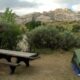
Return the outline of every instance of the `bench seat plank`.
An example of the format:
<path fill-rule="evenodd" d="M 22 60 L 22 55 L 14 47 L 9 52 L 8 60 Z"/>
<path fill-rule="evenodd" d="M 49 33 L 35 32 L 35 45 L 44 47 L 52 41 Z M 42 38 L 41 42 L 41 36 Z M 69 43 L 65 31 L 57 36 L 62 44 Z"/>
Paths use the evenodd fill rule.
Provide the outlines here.
<path fill-rule="evenodd" d="M 0 62 L 0 64 L 10 65 L 9 66 L 10 70 L 10 74 L 14 74 L 16 67 L 20 65 L 20 64 L 9 62 Z"/>
<path fill-rule="evenodd" d="M 0 60 L 0 64 L 2 64 L 14 66 L 19 66 L 20 64 L 9 62 L 1 62 Z"/>

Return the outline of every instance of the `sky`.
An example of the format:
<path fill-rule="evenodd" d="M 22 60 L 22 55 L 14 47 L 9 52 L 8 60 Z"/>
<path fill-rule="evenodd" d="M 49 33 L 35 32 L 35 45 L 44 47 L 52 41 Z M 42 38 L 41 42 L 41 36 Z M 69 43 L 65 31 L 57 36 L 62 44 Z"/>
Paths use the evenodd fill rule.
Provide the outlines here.
<path fill-rule="evenodd" d="M 18 15 L 23 15 L 28 14 L 34 12 L 40 12 L 54 10 L 58 8 L 64 8 L 62 9 L 67 8 L 72 9 L 74 11 L 80 11 L 80 0 L 0 0 L 0 11 L 3 12 L 4 12 L 7 7 L 8 7 L 14 11 L 12 12 L 14 12 Z"/>

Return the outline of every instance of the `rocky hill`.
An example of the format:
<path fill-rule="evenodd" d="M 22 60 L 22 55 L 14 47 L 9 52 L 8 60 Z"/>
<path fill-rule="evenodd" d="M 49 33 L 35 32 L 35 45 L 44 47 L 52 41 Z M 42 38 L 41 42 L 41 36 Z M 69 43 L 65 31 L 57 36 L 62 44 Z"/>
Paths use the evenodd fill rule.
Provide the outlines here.
<path fill-rule="evenodd" d="M 22 16 L 17 16 L 15 13 L 17 23 L 22 24 L 23 23 L 24 24 L 32 20 L 32 18 L 33 16 L 36 21 L 47 22 L 60 21 L 79 21 L 80 19 L 80 12 L 75 12 L 70 9 L 64 8 L 66 9 L 59 9 L 61 8 L 57 9 L 53 11 L 45 12 L 41 13 L 39 12 L 35 12 L 31 14 L 29 14 Z M 0 17 L 2 14 L 4 13 L 0 13 Z"/>
<path fill-rule="evenodd" d="M 65 8 L 66 9 L 57 9 L 53 11 L 45 12 L 41 13 L 37 12 L 31 14 L 23 15 L 25 16 L 16 17 L 16 21 L 19 23 L 26 23 L 32 20 L 32 17 L 34 17 L 36 21 L 48 22 L 57 21 L 79 21 L 80 19 L 80 12 L 75 12 L 69 9 Z"/>

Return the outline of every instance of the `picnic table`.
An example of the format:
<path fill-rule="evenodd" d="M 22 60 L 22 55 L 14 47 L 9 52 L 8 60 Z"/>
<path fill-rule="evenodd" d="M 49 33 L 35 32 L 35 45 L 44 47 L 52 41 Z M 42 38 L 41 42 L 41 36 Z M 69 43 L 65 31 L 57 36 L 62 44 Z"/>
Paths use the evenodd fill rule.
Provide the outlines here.
<path fill-rule="evenodd" d="M 11 74 L 13 74 L 15 71 L 16 65 L 17 67 L 22 60 L 26 65 L 27 66 L 29 67 L 29 63 L 31 59 L 32 60 L 38 58 L 38 54 L 36 53 L 32 53 L 26 52 L 16 51 L 8 50 L 0 49 L 0 59 L 3 58 L 7 60 L 9 62 L 5 63 L 9 65 L 11 70 Z M 12 63 L 11 60 L 12 57 L 16 58 L 18 60 L 14 63 Z"/>

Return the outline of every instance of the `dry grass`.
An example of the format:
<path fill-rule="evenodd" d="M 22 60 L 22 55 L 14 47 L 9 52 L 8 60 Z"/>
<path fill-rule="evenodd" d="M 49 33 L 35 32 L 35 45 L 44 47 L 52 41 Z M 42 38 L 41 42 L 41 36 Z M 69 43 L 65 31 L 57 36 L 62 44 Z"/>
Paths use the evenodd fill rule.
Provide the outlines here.
<path fill-rule="evenodd" d="M 0 80 L 80 80 L 80 77 L 77 77 L 72 70 L 71 65 L 71 61 L 70 63 L 72 55 L 72 53 L 70 52 L 56 51 L 52 52 L 55 54 L 41 54 L 41 58 L 33 61 L 31 62 L 31 66 L 28 68 L 27 68 L 24 66 L 17 67 L 16 71 L 14 75 L 10 75 L 9 72 L 10 71 L 8 66 L 2 65 L 0 65 Z M 64 53 L 66 54 L 61 54 Z"/>

